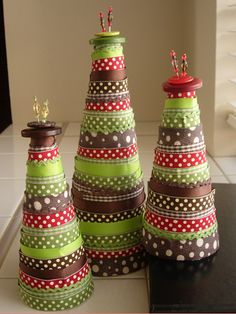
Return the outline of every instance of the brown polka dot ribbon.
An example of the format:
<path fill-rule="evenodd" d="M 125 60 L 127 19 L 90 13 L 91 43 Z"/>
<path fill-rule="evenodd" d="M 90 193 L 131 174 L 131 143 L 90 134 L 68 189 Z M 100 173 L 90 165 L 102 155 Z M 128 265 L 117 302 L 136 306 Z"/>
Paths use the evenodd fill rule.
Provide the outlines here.
<path fill-rule="evenodd" d="M 146 253 L 142 246 L 140 246 L 137 252 L 130 251 L 124 256 L 115 256 L 118 252 L 101 252 L 100 257 L 102 253 L 104 258 L 98 257 L 91 257 L 92 254 L 88 254 L 88 261 L 91 267 L 92 272 L 94 276 L 100 276 L 104 277 L 109 276 L 114 276 L 127 274 L 131 272 L 136 271 L 141 268 L 145 267 L 147 262 L 146 257 L 147 259 Z"/>
<path fill-rule="evenodd" d="M 75 208 L 78 217 L 80 221 L 100 222 L 107 222 L 107 223 L 120 221 L 123 220 L 132 218 L 142 214 L 144 210 L 144 206 L 142 205 L 137 208 L 132 209 L 125 211 L 121 211 L 116 213 L 110 214 L 112 213 L 100 213 L 94 212 L 96 213 L 84 211 Z"/>
<path fill-rule="evenodd" d="M 193 197 L 197 197 L 209 194 L 212 190 L 211 183 L 210 181 L 202 182 L 202 184 L 186 186 L 187 185 L 181 185 L 172 184 L 174 185 L 169 184 L 169 185 L 162 183 L 158 181 L 154 178 L 151 178 L 148 184 L 151 190 L 160 194 L 163 194 L 176 197 L 180 196 L 181 197 L 185 197 L 189 198 Z"/>
<path fill-rule="evenodd" d="M 162 209 L 164 209 L 177 212 L 181 211 L 182 212 L 189 212 L 202 211 L 210 208 L 215 205 L 214 204 L 214 198 L 215 190 L 213 190 L 208 194 L 204 195 L 200 197 L 192 197 L 194 198 L 186 197 L 175 197 L 158 193 L 154 192 L 149 186 L 148 200 L 148 204 L 149 202 L 154 208 L 156 207 Z"/>
<path fill-rule="evenodd" d="M 53 279 L 67 277 L 81 269 L 86 263 L 86 259 L 85 255 L 79 260 L 78 260 L 69 266 L 65 268 L 61 269 L 45 270 L 34 269 L 30 267 L 28 267 L 24 264 L 20 262 L 20 270 L 24 272 L 26 274 L 37 278 L 46 279 Z"/>
<path fill-rule="evenodd" d="M 170 259 L 180 261 L 191 260 L 198 260 L 204 257 L 210 256 L 216 252 L 219 248 L 219 244 L 218 233 L 216 232 L 207 237 L 190 240 L 175 240 L 165 239 L 161 237 L 151 234 L 148 230 L 143 229 L 143 242 L 144 246 L 148 252 L 152 255 L 157 256 L 164 259 Z"/>
<path fill-rule="evenodd" d="M 111 212 L 113 213 L 117 211 L 128 210 L 132 208 L 138 207 L 143 203 L 145 199 L 145 195 L 143 189 L 140 194 L 132 198 L 118 201 L 113 200 L 109 202 L 101 201 L 98 202 L 96 201 L 83 200 L 83 193 L 76 191 L 75 192 L 72 188 L 73 200 L 75 208 L 78 208 L 84 211 L 101 212 Z"/>
<path fill-rule="evenodd" d="M 116 148 L 127 147 L 137 142 L 136 137 L 136 135 L 134 129 L 129 129 L 129 130 L 122 132 L 114 132 L 107 134 L 105 134 L 101 132 L 94 132 L 82 131 L 80 135 L 80 139 L 79 143 L 80 147 L 87 148 L 102 148 L 106 147 L 107 149 L 112 148 Z"/>
<path fill-rule="evenodd" d="M 123 70 L 115 70 L 99 71 L 95 71 L 91 72 L 90 77 L 90 81 L 118 81 L 123 80 L 127 78 L 125 69 L 121 69 Z"/>
<path fill-rule="evenodd" d="M 58 195 L 56 196 L 50 195 L 44 196 L 46 197 L 36 196 L 31 194 L 25 191 L 25 199 L 23 209 L 24 207 L 24 212 L 39 214 L 41 215 L 58 212 L 58 211 L 62 211 L 67 207 L 70 200 L 69 190 L 69 186 L 67 184 L 67 189 Z"/>
<path fill-rule="evenodd" d="M 98 95 L 101 96 L 108 94 L 120 94 L 128 92 L 128 81 L 126 78 L 125 80 L 119 81 L 92 81 L 89 83 L 88 98 L 93 97 Z"/>
<path fill-rule="evenodd" d="M 41 271 L 48 270 L 52 270 L 63 269 L 68 267 L 73 264 L 77 261 L 81 259 L 83 260 L 84 258 L 85 251 L 83 247 L 81 247 L 74 252 L 68 255 L 59 258 L 51 259 L 44 259 L 44 260 L 32 258 L 25 255 L 20 251 L 19 252 L 20 258 L 20 262 L 26 266 L 26 267 L 38 270 L 43 270 Z M 83 264 L 83 261 L 80 263 Z"/>
<path fill-rule="evenodd" d="M 171 128 L 159 127 L 159 137 L 158 144 L 164 146 L 186 146 L 203 143 L 204 145 L 204 138 L 201 125 L 198 125 L 198 126 L 190 128 Z"/>

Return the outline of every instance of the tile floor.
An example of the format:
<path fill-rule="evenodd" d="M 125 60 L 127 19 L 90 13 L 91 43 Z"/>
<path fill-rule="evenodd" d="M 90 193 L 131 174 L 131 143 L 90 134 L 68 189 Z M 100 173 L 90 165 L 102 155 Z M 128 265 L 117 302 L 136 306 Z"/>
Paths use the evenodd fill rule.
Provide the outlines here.
<path fill-rule="evenodd" d="M 19 231 L 15 234 L 7 234 L 9 232 L 9 223 L 20 224 L 20 219 L 21 201 L 23 196 L 27 154 L 28 140 L 20 137 L 20 130 L 24 128 L 24 125 L 15 125 L 7 128 L 0 136 L 0 189 L 1 193 L 0 222 L 0 241 L 7 237 L 11 244 L 0 269 L 0 313 L 26 313 L 32 311 L 23 305 L 18 297 L 17 290 L 17 282 L 18 260 L 17 256 L 19 240 Z M 142 270 L 135 273 L 117 278 L 107 279 L 101 278 L 95 280 L 95 286 L 96 292 L 93 297 L 80 307 L 70 311 L 70 313 L 81 312 L 148 312 L 148 283 L 147 270 Z M 152 166 L 153 152 L 157 138 L 158 122 L 141 122 L 136 125 L 141 162 L 144 174 L 144 180 L 147 181 L 150 175 Z M 70 184 L 73 172 L 73 159 L 77 148 L 80 126 L 79 122 L 73 122 L 68 124 L 60 123 L 64 130 L 63 136 L 59 139 L 60 143 L 60 151 L 62 155 L 65 173 Z M 236 157 L 224 157 L 212 158 L 208 156 L 213 182 L 222 183 L 236 183 Z M 0 243 L 1 247 L 4 243 Z"/>

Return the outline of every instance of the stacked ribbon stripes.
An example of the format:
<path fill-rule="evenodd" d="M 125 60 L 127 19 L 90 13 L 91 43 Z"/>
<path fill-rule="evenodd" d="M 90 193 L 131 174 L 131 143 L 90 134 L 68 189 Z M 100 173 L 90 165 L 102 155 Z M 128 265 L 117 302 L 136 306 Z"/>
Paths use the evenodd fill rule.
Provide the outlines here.
<path fill-rule="evenodd" d="M 119 41 L 120 37 L 112 36 L 104 36 L 102 43 L 95 42 L 92 57 L 92 68 L 80 136 L 79 145 L 75 159 L 75 168 L 72 186 L 72 193 L 75 209 L 80 222 L 80 228 L 84 241 L 89 263 L 95 276 L 113 276 L 127 273 L 138 270 L 145 265 L 145 252 L 141 242 L 142 219 L 144 208 L 143 203 L 145 198 L 134 125 L 135 125 L 133 111 L 130 105 L 130 99 L 128 87 L 128 82 L 125 72 L 125 66 L 122 43 L 123 39 Z"/>
<path fill-rule="evenodd" d="M 34 309 L 48 311 L 63 310 L 72 308 L 86 300 L 91 294 L 93 290 L 93 284 L 91 280 L 91 271 L 86 259 L 81 236 L 76 215 L 69 194 L 57 144 L 55 144 L 50 147 L 30 147 L 27 164 L 27 173 L 25 197 L 23 208 L 23 218 L 21 230 L 19 284 L 21 297 L 25 303 Z"/>
<path fill-rule="evenodd" d="M 161 126 L 159 128 L 159 136 L 154 158 L 152 176 L 149 183 L 148 196 L 144 218 L 143 237 L 143 242 L 148 252 L 152 255 L 167 259 L 182 260 L 197 260 L 212 255 L 219 247 L 216 215 L 216 211 L 214 205 L 214 192 L 211 188 L 209 169 L 208 163 L 206 157 L 206 150 L 202 128 L 200 121 L 200 115 L 195 91 L 176 91 L 168 93 L 168 97 L 165 103 Z"/>

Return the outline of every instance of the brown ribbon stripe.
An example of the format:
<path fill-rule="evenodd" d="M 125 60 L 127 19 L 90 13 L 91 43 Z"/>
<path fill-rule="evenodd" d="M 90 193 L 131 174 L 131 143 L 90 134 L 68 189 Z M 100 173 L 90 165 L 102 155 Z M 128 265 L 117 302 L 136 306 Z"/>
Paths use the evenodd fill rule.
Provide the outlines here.
<path fill-rule="evenodd" d="M 77 216 L 78 216 L 79 220 L 85 221 L 98 222 L 104 222 L 108 223 L 111 222 L 115 222 L 123 220 L 132 218 L 142 214 L 144 210 L 144 206 L 143 205 L 139 206 L 139 207 L 125 211 L 121 211 L 116 213 L 110 214 L 112 213 L 101 213 L 103 214 L 98 213 L 94 213 L 90 212 L 82 211 L 79 209 L 75 208 Z"/>
<path fill-rule="evenodd" d="M 106 134 L 99 132 L 95 133 L 91 133 L 87 131 L 81 131 L 80 136 L 79 145 L 84 148 L 118 148 L 122 147 L 122 148 L 130 146 L 131 143 L 137 143 L 136 133 L 135 133 L 134 129 L 130 129 L 122 133 L 120 132 L 114 132 L 107 134 Z M 125 140 L 129 138 L 129 141 Z"/>
<path fill-rule="evenodd" d="M 151 178 L 148 184 L 151 190 L 152 190 L 160 194 L 171 195 L 169 196 L 180 197 L 190 197 L 188 198 L 203 196 L 210 193 L 212 190 L 211 183 L 209 180 L 201 184 L 203 185 L 188 186 L 184 185 L 180 186 L 181 185 L 168 185 L 160 182 L 153 178 Z"/>
<path fill-rule="evenodd" d="M 42 214 L 54 213 L 59 211 L 63 211 L 68 205 L 70 203 L 71 199 L 69 191 L 69 185 L 67 185 L 67 189 L 58 195 L 57 196 L 49 195 L 42 197 L 38 196 L 34 196 L 31 194 L 25 191 L 25 199 L 24 203 L 23 208 L 24 211 L 29 213 Z M 35 202 L 39 203 L 43 206 L 41 210 L 37 210 L 33 207 Z"/>
<path fill-rule="evenodd" d="M 188 198 L 190 197 L 174 197 L 169 195 L 158 193 L 154 191 L 149 187 L 148 198 L 148 202 L 155 208 L 165 209 L 173 211 L 189 212 L 200 211 L 211 208 L 214 204 L 214 198 L 215 190 L 212 190 L 209 194 L 203 195 L 200 197 Z"/>
<path fill-rule="evenodd" d="M 79 249 L 72 253 L 71 254 L 53 259 L 37 259 L 29 257 L 25 255 L 20 251 L 19 250 L 20 262 L 22 263 L 26 266 L 30 268 L 41 270 L 46 270 L 63 269 L 70 266 L 78 260 L 80 260 L 85 255 L 85 251 L 83 247 L 80 247 Z"/>
<path fill-rule="evenodd" d="M 192 145 L 198 143 L 204 143 L 204 138 L 201 125 L 199 125 L 194 128 L 171 128 L 159 127 L 159 138 L 158 143 L 159 145 L 168 146 L 175 146 L 176 144 L 179 146 L 185 146 Z"/>
<path fill-rule="evenodd" d="M 93 96 L 111 94 L 118 94 L 123 93 L 128 91 L 128 80 L 126 79 L 119 81 L 92 81 L 89 83 L 89 87 L 88 94 Z"/>
<path fill-rule="evenodd" d="M 219 246 L 218 231 L 209 236 L 204 238 L 196 239 L 190 241 L 182 240 L 181 241 L 177 240 L 171 240 L 162 238 L 154 235 L 147 231 L 148 230 L 143 229 L 143 243 L 148 253 L 154 256 L 158 256 L 159 258 L 175 260 L 181 261 L 186 260 L 191 260 L 189 261 L 198 260 L 207 257 L 213 254 L 218 250 Z"/>
<path fill-rule="evenodd" d="M 84 254 L 83 256 L 80 260 L 79 260 L 67 267 L 63 269 L 44 270 L 34 269 L 26 266 L 25 264 L 21 263 L 19 264 L 20 270 L 21 270 L 25 273 L 31 276 L 42 279 L 50 279 L 63 278 L 71 275 L 76 272 L 84 266 L 86 262 L 86 258 Z"/>
<path fill-rule="evenodd" d="M 118 211 L 123 211 L 138 207 L 143 203 L 145 199 L 145 195 L 144 191 L 137 196 L 133 198 L 121 201 L 105 202 L 87 201 L 86 201 L 82 199 L 83 197 L 80 192 L 72 190 L 73 198 L 73 202 L 75 207 L 82 210 L 82 211 L 86 211 L 100 213 L 114 213 Z"/>
<path fill-rule="evenodd" d="M 117 81 L 124 80 L 127 78 L 126 74 L 126 70 L 124 69 L 122 70 L 116 70 L 98 71 L 92 71 L 90 75 L 90 81 Z"/>

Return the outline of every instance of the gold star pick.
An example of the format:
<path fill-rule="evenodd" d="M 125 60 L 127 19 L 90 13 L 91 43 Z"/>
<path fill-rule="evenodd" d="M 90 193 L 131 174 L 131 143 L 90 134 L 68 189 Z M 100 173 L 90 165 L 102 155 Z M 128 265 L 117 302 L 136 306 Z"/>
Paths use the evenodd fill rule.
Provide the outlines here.
<path fill-rule="evenodd" d="M 37 120 L 38 123 L 39 121 L 40 115 L 40 111 L 41 107 L 38 101 L 36 95 L 34 98 L 33 110 L 35 114 L 35 116 Z"/>
<path fill-rule="evenodd" d="M 43 116 L 42 122 L 46 123 L 45 122 L 47 121 L 47 117 L 49 114 L 49 101 L 47 100 L 43 103 L 41 111 L 42 118 Z"/>

